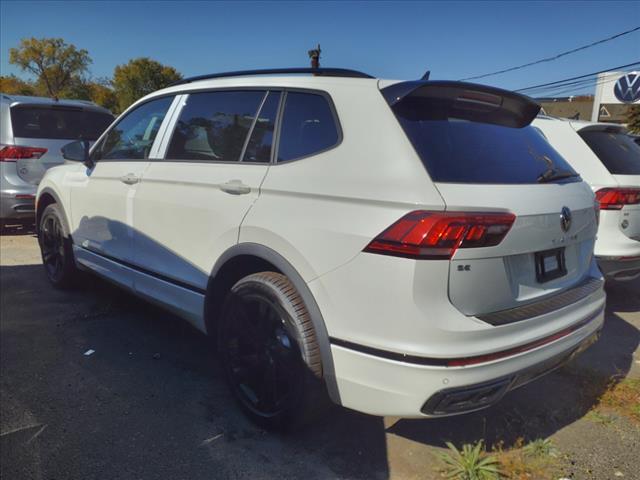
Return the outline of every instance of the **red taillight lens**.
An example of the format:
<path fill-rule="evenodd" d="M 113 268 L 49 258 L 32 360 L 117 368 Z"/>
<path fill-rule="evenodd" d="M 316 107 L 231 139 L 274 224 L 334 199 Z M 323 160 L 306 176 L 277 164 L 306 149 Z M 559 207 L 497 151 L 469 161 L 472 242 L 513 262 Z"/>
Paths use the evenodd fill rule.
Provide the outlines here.
<path fill-rule="evenodd" d="M 596 192 L 596 199 L 599 203 L 601 210 L 618 210 L 622 209 L 624 205 L 640 204 L 640 189 L 634 188 L 604 188 Z"/>
<path fill-rule="evenodd" d="M 364 250 L 365 252 L 421 259 L 450 259 L 458 248 L 473 248 L 494 246 L 499 244 L 510 229 L 515 219 L 515 215 L 508 213 L 443 212 L 415 211 L 409 213 L 396 222 L 374 239 Z"/>
<path fill-rule="evenodd" d="M 38 159 L 47 152 L 46 148 L 31 147 L 17 146 L 4 146 L 0 151 L 0 161 L 15 161 L 19 159 L 29 159 L 33 158 Z"/>

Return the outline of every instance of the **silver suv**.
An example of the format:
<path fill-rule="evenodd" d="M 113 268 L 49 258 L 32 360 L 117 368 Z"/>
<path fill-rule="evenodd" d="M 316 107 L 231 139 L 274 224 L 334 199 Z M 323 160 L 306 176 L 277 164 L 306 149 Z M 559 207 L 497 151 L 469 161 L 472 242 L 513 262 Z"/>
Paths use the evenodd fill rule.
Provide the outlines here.
<path fill-rule="evenodd" d="M 19 96 L 0 94 L 0 220 L 3 226 L 7 221 L 28 221 L 34 219 L 34 203 L 37 186 L 48 168 L 64 163 L 60 148 L 72 140 L 81 139 L 92 142 L 98 138 L 114 118 L 111 112 L 91 102 L 76 100 L 58 100 L 40 97 Z"/>

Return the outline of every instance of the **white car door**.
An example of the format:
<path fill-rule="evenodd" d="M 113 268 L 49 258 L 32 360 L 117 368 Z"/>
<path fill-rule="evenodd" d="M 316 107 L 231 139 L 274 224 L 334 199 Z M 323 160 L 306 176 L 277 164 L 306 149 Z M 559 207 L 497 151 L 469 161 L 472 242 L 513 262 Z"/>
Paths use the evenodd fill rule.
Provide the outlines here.
<path fill-rule="evenodd" d="M 269 167 L 275 122 L 280 102 L 281 92 L 261 90 L 221 90 L 192 93 L 181 97 L 181 104 L 173 115 L 175 127 L 164 136 L 165 151 L 164 159 L 151 161 L 136 194 L 134 203 L 135 217 L 134 263 L 139 268 L 134 287 L 138 293 L 161 302 L 179 312 L 199 328 L 204 328 L 202 319 L 204 294 L 214 262 L 225 250 L 237 243 L 242 220 L 259 195 L 259 189 Z"/>
<path fill-rule="evenodd" d="M 161 125 L 173 101 L 173 97 L 163 97 L 143 103 L 121 117 L 102 138 L 92 151 L 91 156 L 95 163 L 92 168 L 81 167 L 69 178 L 71 189 L 71 227 L 77 258 L 79 262 L 120 283 L 132 288 L 133 280 L 126 266 L 132 262 L 133 250 L 133 200 L 143 174 L 148 165 L 148 158 Z"/>

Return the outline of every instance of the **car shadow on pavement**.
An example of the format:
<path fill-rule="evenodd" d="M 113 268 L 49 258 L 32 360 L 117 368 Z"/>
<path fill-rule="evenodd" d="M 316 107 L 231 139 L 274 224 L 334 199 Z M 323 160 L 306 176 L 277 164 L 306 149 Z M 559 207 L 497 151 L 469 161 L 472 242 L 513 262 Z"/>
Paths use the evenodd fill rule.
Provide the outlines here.
<path fill-rule="evenodd" d="M 26 470 L 42 472 L 37 478 L 77 478 L 81 477 L 128 478 L 296 478 L 353 478 L 386 479 L 390 474 L 387 434 L 441 448 L 447 440 L 459 445 L 484 438 L 489 448 L 501 442 L 506 448 L 518 441 L 546 437 L 584 416 L 592 407 L 608 382 L 593 382 L 594 377 L 606 379 L 628 372 L 640 338 L 638 330 L 618 315 L 620 301 L 629 310 L 640 310 L 633 284 L 610 294 L 614 307 L 608 308 L 601 340 L 568 366 L 512 393 L 489 410 L 456 417 L 425 420 L 399 420 L 386 429 L 383 419 L 335 407 L 305 430 L 284 434 L 267 433 L 247 420 L 233 401 L 210 341 L 184 321 L 89 274 L 77 291 L 60 291 L 50 288 L 40 265 L 0 266 L 2 284 L 0 334 L 2 465 L 7 478 L 23 478 Z"/>
<path fill-rule="evenodd" d="M 632 281 L 616 282 L 608 281 L 605 286 L 607 297 L 607 307 L 608 311 L 619 312 L 636 312 L 640 311 L 640 277 Z"/>
<path fill-rule="evenodd" d="M 0 236 L 6 236 L 13 235 L 11 236 L 36 235 L 35 224 L 31 223 L 22 223 L 14 224 L 8 223 L 0 226 Z"/>
<path fill-rule="evenodd" d="M 632 367 L 633 355 L 640 342 L 640 331 L 616 313 L 623 311 L 640 311 L 640 286 L 638 282 L 608 286 L 608 300 L 603 331 L 599 341 L 578 357 L 558 370 L 506 395 L 501 402 L 486 410 L 455 417 L 425 420 L 400 420 L 386 431 L 421 443 L 443 447 L 448 440 L 458 446 L 484 439 L 488 448 L 500 445 L 510 447 L 523 440 L 527 442 L 539 438 L 546 438 L 587 414 L 596 404 L 599 398 L 611 384 L 624 378 Z"/>
<path fill-rule="evenodd" d="M 383 419 L 335 407 L 308 429 L 286 434 L 267 433 L 247 420 L 240 411 L 226 385 L 224 375 L 209 339 L 179 318 L 89 274 L 76 291 L 61 291 L 50 288 L 41 265 L 0 266 L 0 280 L 2 284 L 0 338 L 2 459 L 3 478 L 145 478 L 164 479 L 257 478 L 389 478 Z"/>

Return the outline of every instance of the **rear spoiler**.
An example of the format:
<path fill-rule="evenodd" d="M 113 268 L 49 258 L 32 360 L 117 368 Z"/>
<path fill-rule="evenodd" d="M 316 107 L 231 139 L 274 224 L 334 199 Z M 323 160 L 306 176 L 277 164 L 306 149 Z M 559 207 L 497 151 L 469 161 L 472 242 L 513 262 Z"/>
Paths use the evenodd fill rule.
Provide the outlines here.
<path fill-rule="evenodd" d="M 597 123 L 592 125 L 588 125 L 577 130 L 578 132 L 595 131 L 599 131 L 607 133 L 625 134 L 629 133 L 628 129 L 621 125 L 613 124 L 607 124 Z"/>
<path fill-rule="evenodd" d="M 541 107 L 532 98 L 507 90 L 471 83 L 452 81 L 432 81 L 418 80 L 397 83 L 384 88 L 381 91 L 385 99 L 395 112 L 405 116 L 436 120 L 450 118 L 458 118 L 477 122 L 494 124 L 514 128 L 521 128 L 529 125 L 539 112 Z"/>

